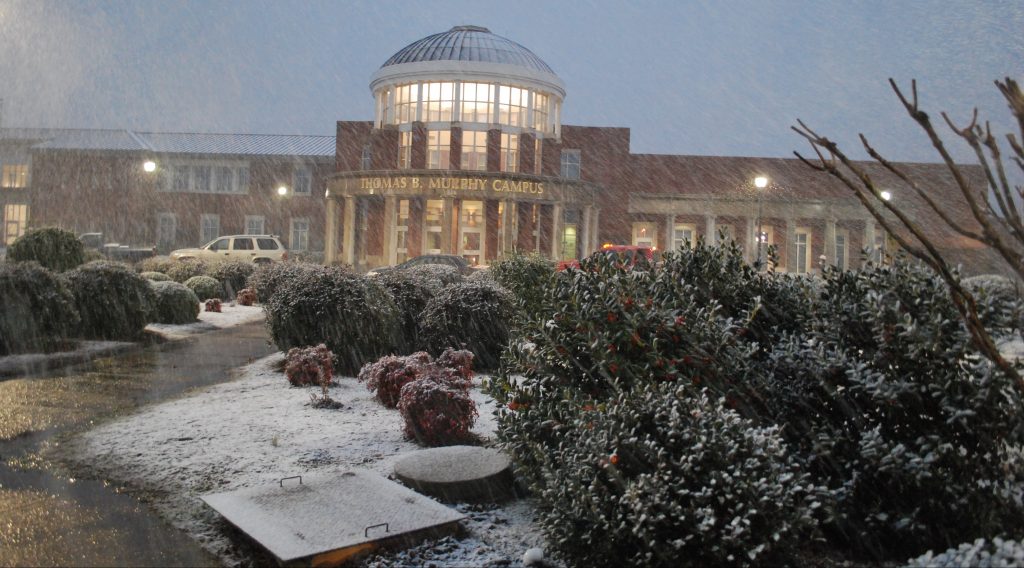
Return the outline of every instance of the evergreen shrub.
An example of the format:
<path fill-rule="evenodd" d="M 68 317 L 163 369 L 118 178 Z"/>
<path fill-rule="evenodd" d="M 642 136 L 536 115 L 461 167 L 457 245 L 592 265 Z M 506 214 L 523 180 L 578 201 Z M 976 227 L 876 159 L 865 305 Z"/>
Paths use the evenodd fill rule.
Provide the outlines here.
<path fill-rule="evenodd" d="M 366 363 L 392 351 L 396 342 L 398 331 L 398 312 L 393 298 L 382 286 L 342 268 L 310 265 L 310 267 L 291 272 L 277 282 L 269 299 L 261 295 L 267 315 L 267 323 L 272 339 L 280 350 L 324 344 L 335 354 L 337 372 L 353 376 Z"/>
<path fill-rule="evenodd" d="M 143 273 L 148 272 L 159 272 L 164 274 L 168 274 L 169 269 L 177 263 L 168 256 L 162 255 L 142 259 L 136 262 L 134 266 L 137 272 Z"/>
<path fill-rule="evenodd" d="M 85 247 L 73 232 L 55 227 L 43 227 L 29 230 L 8 247 L 7 258 L 9 262 L 16 262 L 35 261 L 45 268 L 57 272 L 62 272 L 75 268 L 85 262 Z"/>
<path fill-rule="evenodd" d="M 92 339 L 117 340 L 133 340 L 138 338 L 153 315 L 156 300 L 154 291 L 148 282 L 126 264 L 106 261 L 94 261 L 64 274 L 69 287 L 74 296 L 77 309 L 81 317 L 80 329 L 83 336 Z"/>
<path fill-rule="evenodd" d="M 194 276 L 184 281 L 184 285 L 193 291 L 202 302 L 212 298 L 220 299 L 223 289 L 219 281 L 211 277 L 203 275 Z"/>
<path fill-rule="evenodd" d="M 193 277 L 205 275 L 209 269 L 209 264 L 200 259 L 181 259 L 173 262 L 162 271 L 165 273 L 173 280 L 180 283 L 184 283 Z"/>
<path fill-rule="evenodd" d="M 970 277 L 963 280 L 963 284 L 976 298 L 980 298 L 980 305 L 982 309 L 979 314 L 983 322 L 987 325 L 995 325 L 1003 327 L 1019 327 L 1024 317 L 1024 305 L 1019 288 L 1012 280 L 1004 276 L 991 274 Z"/>
<path fill-rule="evenodd" d="M 464 280 L 463 276 L 454 266 L 435 264 L 423 264 L 402 270 L 409 276 L 414 279 L 422 285 L 431 289 L 434 294 L 436 294 L 446 287 L 452 285 L 460 283 Z"/>
<path fill-rule="evenodd" d="M 982 567 L 986 568 L 1024 566 L 1024 544 L 1016 540 L 1005 540 L 999 537 L 994 537 L 990 541 L 983 538 L 977 539 L 973 542 L 960 544 L 957 548 L 951 548 L 937 555 L 931 549 L 923 555 L 908 561 L 905 565 L 915 568 L 943 568 Z"/>
<path fill-rule="evenodd" d="M 473 353 L 463 350 L 455 350 L 448 348 L 434 361 L 427 352 L 419 352 L 406 356 L 389 355 L 363 366 L 358 375 L 358 381 L 366 383 L 367 389 L 373 392 L 380 403 L 389 408 L 396 408 L 400 398 L 401 389 L 411 381 L 428 376 L 454 384 L 465 383 L 464 388 L 468 388 L 472 374 Z"/>
<path fill-rule="evenodd" d="M 394 270 L 379 274 L 373 278 L 393 295 L 399 312 L 400 341 L 396 347 L 399 353 L 410 353 L 420 347 L 419 332 L 419 319 L 421 314 L 429 301 L 435 295 L 435 287 L 424 283 L 425 279 L 416 277 L 405 270 Z"/>
<path fill-rule="evenodd" d="M 145 272 L 141 272 L 139 275 L 148 280 L 156 282 L 161 282 L 172 281 L 170 277 L 161 272 L 147 271 Z"/>
<path fill-rule="evenodd" d="M 487 271 L 495 281 L 508 290 L 516 297 L 518 306 L 521 312 L 520 319 L 537 315 L 542 306 L 545 290 L 555 272 L 555 266 L 550 260 L 536 253 L 525 254 L 517 252 L 491 264 Z"/>
<path fill-rule="evenodd" d="M 281 283 L 294 279 L 310 271 L 318 270 L 320 266 L 315 264 L 289 261 L 290 262 L 274 262 L 257 266 L 246 282 L 246 286 L 254 290 L 260 302 L 267 304 Z M 338 266 L 336 270 L 351 271 Z"/>
<path fill-rule="evenodd" d="M 0 263 L 0 355 L 28 352 L 48 351 L 62 347 L 67 340 L 77 329 L 79 318 L 73 296 L 61 278 L 34 261 L 13 263 Z"/>
<path fill-rule="evenodd" d="M 514 299 L 510 292 L 499 286 L 474 282 L 465 282 L 446 287 L 428 302 L 421 314 L 419 332 L 422 343 L 428 351 L 437 354 L 452 346 L 460 346 L 472 352 L 481 369 L 497 369 L 501 355 L 509 340 L 509 331 L 514 314 Z"/>
<path fill-rule="evenodd" d="M 150 279 L 150 284 L 155 292 L 155 307 L 153 321 L 157 323 L 170 324 L 183 324 L 195 322 L 200 311 L 198 298 L 192 290 L 182 284 L 171 281 L 158 281 Z"/>
<path fill-rule="evenodd" d="M 287 351 L 286 358 L 285 374 L 289 383 L 293 386 L 301 386 L 329 384 L 333 377 L 333 355 L 323 343 L 314 347 L 300 348 L 292 348 Z"/>
<path fill-rule="evenodd" d="M 246 287 L 246 283 L 255 270 L 255 266 L 252 262 L 238 261 L 234 261 L 213 263 L 205 274 L 219 281 L 225 294 L 222 299 L 234 297 L 239 291 Z"/>
<path fill-rule="evenodd" d="M 424 367 L 420 376 L 402 386 L 397 407 L 404 421 L 404 434 L 424 446 L 433 447 L 466 443 L 471 439 L 470 430 L 478 416 L 476 405 L 468 393 L 469 382 L 462 379 L 453 370 L 436 365 Z"/>

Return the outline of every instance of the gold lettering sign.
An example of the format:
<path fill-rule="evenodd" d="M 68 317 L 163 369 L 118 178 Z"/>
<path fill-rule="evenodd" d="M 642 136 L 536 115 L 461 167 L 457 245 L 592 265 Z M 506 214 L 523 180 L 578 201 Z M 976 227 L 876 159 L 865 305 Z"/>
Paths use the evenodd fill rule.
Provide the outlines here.
<path fill-rule="evenodd" d="M 411 189 L 418 191 L 424 189 L 447 194 L 456 191 L 466 192 L 487 191 L 502 193 L 513 193 L 530 194 L 539 196 L 545 193 L 544 182 L 526 180 L 504 179 L 493 179 L 470 177 L 385 176 L 381 177 L 364 177 L 358 178 L 358 190 L 382 191 Z"/>

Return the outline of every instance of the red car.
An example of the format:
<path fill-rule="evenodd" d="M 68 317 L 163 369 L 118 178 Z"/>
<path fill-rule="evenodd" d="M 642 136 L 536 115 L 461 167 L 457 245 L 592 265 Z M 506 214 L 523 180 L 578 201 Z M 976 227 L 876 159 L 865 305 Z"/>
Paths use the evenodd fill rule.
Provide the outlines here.
<path fill-rule="evenodd" d="M 654 259 L 654 249 L 650 247 L 631 245 L 620 245 L 604 244 L 600 250 L 593 253 L 590 258 L 600 255 L 605 255 L 621 259 L 629 267 L 634 266 L 641 255 L 646 258 L 649 262 L 653 263 Z M 580 268 L 580 260 L 574 259 L 572 260 L 560 261 L 557 266 L 557 270 L 561 271 L 570 268 Z"/>

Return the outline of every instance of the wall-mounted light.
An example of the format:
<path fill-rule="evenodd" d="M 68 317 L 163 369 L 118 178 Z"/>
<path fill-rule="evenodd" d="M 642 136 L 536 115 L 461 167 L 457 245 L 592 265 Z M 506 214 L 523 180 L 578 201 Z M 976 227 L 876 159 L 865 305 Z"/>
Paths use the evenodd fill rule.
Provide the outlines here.
<path fill-rule="evenodd" d="M 157 168 L 157 164 L 152 160 L 148 160 L 143 163 L 143 168 L 145 172 L 150 173 L 154 172 Z"/>
<path fill-rule="evenodd" d="M 278 195 L 283 196 L 287 195 L 288 191 L 288 189 L 286 186 L 282 185 L 277 188 L 277 191 Z"/>
<path fill-rule="evenodd" d="M 886 201 L 890 201 L 892 197 L 892 193 L 886 190 L 882 190 L 879 195 L 882 199 Z"/>
<path fill-rule="evenodd" d="M 763 176 L 759 176 L 754 179 L 755 186 L 758 188 L 765 188 L 768 183 L 768 178 Z"/>

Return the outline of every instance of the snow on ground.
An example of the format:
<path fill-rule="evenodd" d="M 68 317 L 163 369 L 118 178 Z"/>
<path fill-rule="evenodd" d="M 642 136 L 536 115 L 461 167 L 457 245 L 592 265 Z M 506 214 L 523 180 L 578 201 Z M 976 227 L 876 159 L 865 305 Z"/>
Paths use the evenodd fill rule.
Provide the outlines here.
<path fill-rule="evenodd" d="M 98 476 L 144 491 L 168 521 L 189 533 L 228 565 L 260 563 L 253 550 L 198 498 L 202 494 L 273 483 L 285 477 L 313 472 L 339 471 L 360 466 L 390 477 L 397 456 L 420 448 L 403 438 L 399 411 L 384 408 L 361 383 L 350 377 L 338 377 L 329 395 L 346 406 L 338 411 L 310 407 L 310 395 L 320 391 L 316 387 L 291 388 L 279 369 L 283 356 L 276 353 L 239 369 L 237 379 L 194 392 L 190 396 L 145 408 L 135 415 L 110 422 L 69 441 L 61 448 L 65 458 L 95 472 Z M 499 505 L 461 505 L 457 508 L 468 516 L 462 536 L 427 543 L 401 553 L 374 557 L 368 562 L 374 566 L 420 565 L 455 566 L 518 565 L 526 549 L 545 546 L 539 529 L 533 522 L 534 505 L 527 499 Z M 496 426 L 493 400 L 480 392 L 478 377 L 472 393 L 481 415 L 473 430 L 485 443 L 493 437 Z"/>
<path fill-rule="evenodd" d="M 261 306 L 243 306 L 232 303 L 222 303 L 222 312 L 207 312 L 201 304 L 201 310 L 195 323 L 180 325 L 152 323 L 146 326 L 146 330 L 160 335 L 169 340 L 181 339 L 214 330 L 236 326 L 241 324 L 264 319 L 265 314 Z"/>

